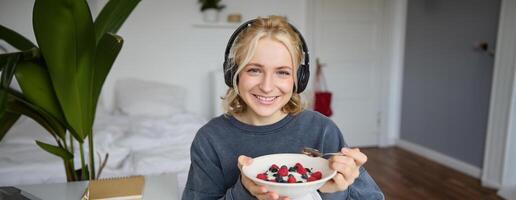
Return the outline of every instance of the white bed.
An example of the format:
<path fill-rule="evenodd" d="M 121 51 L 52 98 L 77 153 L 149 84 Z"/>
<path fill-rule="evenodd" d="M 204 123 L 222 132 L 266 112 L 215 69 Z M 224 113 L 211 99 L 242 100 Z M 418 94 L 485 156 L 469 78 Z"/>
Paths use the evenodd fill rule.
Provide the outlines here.
<path fill-rule="evenodd" d="M 102 109 L 98 109 L 94 127 L 95 150 L 101 154 L 109 153 L 109 160 L 100 177 L 106 177 L 136 175 L 152 175 L 164 173 L 180 172 L 180 179 L 184 179 L 190 163 L 189 151 L 190 145 L 198 129 L 206 123 L 206 119 L 194 114 L 184 111 L 182 99 L 185 93 L 179 87 L 134 80 L 127 80 L 117 84 L 115 91 L 115 102 L 117 109 L 113 112 L 108 112 Z M 50 135 L 42 128 L 32 120 L 22 116 L 0 143 L 0 186 L 63 182 L 66 181 L 64 169 L 61 159 L 42 150 L 35 144 L 34 139 L 54 143 Z M 79 164 L 79 159 L 77 155 L 74 163 Z"/>

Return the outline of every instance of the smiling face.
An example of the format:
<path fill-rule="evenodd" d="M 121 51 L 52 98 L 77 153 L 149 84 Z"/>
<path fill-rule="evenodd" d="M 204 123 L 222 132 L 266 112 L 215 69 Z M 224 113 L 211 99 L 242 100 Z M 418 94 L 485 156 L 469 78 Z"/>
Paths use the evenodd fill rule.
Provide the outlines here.
<path fill-rule="evenodd" d="M 254 55 L 250 61 L 239 74 L 238 88 L 240 96 L 248 107 L 247 111 L 239 115 L 245 120 L 256 125 L 270 124 L 278 121 L 288 114 L 281 111 L 282 107 L 288 103 L 293 94 L 294 80 L 293 72 L 295 70 L 292 63 L 292 59 L 290 54 L 286 47 L 281 43 L 268 38 L 263 38 L 258 41 L 257 47 Z"/>

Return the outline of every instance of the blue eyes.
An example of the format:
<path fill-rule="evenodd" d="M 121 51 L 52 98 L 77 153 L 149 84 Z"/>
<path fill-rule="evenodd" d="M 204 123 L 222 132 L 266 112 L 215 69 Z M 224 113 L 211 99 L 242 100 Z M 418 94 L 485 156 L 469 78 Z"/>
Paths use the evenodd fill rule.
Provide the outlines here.
<path fill-rule="evenodd" d="M 263 72 L 262 71 L 260 68 L 251 68 L 246 71 L 246 72 L 250 74 L 251 75 L 258 75 Z M 275 73 L 280 76 L 289 76 L 292 74 L 289 71 L 285 70 L 278 70 L 280 71 L 276 71 Z"/>
<path fill-rule="evenodd" d="M 279 71 L 277 72 L 279 75 L 288 76 L 290 75 L 290 72 L 286 71 Z"/>
<path fill-rule="evenodd" d="M 246 71 L 252 74 L 257 74 L 261 72 L 261 70 L 257 68 L 253 68 L 249 69 Z"/>

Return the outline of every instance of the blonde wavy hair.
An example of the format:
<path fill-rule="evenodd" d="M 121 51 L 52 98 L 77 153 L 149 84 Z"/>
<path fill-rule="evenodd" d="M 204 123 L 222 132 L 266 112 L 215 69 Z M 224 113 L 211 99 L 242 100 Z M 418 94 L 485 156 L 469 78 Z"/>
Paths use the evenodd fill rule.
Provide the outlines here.
<path fill-rule="evenodd" d="M 281 108 L 282 112 L 294 115 L 299 114 L 304 108 L 300 95 L 295 92 L 297 87 L 297 71 L 303 55 L 301 47 L 301 41 L 298 35 L 290 26 L 284 17 L 278 16 L 270 16 L 266 18 L 259 17 L 240 33 L 236 39 L 230 51 L 229 58 L 234 62 L 230 65 L 238 68 L 237 69 L 232 81 L 233 83 L 233 87 L 228 89 L 225 96 L 223 98 L 223 106 L 224 112 L 228 115 L 232 115 L 242 113 L 247 110 L 247 106 L 239 95 L 238 86 L 238 75 L 242 70 L 251 60 L 256 50 L 259 39 L 268 38 L 281 43 L 287 48 L 291 56 L 294 68 L 293 72 L 294 78 L 294 91 L 288 103 Z"/>

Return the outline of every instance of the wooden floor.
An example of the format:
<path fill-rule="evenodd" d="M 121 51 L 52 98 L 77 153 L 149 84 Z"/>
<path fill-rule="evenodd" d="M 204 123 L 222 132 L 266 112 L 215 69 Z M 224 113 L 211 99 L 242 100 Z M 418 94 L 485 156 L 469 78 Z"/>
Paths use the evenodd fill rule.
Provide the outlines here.
<path fill-rule="evenodd" d="M 486 200 L 495 199 L 504 199 L 496 195 L 496 191 L 481 187 L 479 180 L 412 153 L 396 147 L 391 147 L 387 148 L 364 148 L 360 150 L 369 157 L 365 167 L 370 174 L 385 194 L 386 199 L 406 200 L 421 199 L 465 199 L 463 200 L 478 199 Z"/>

